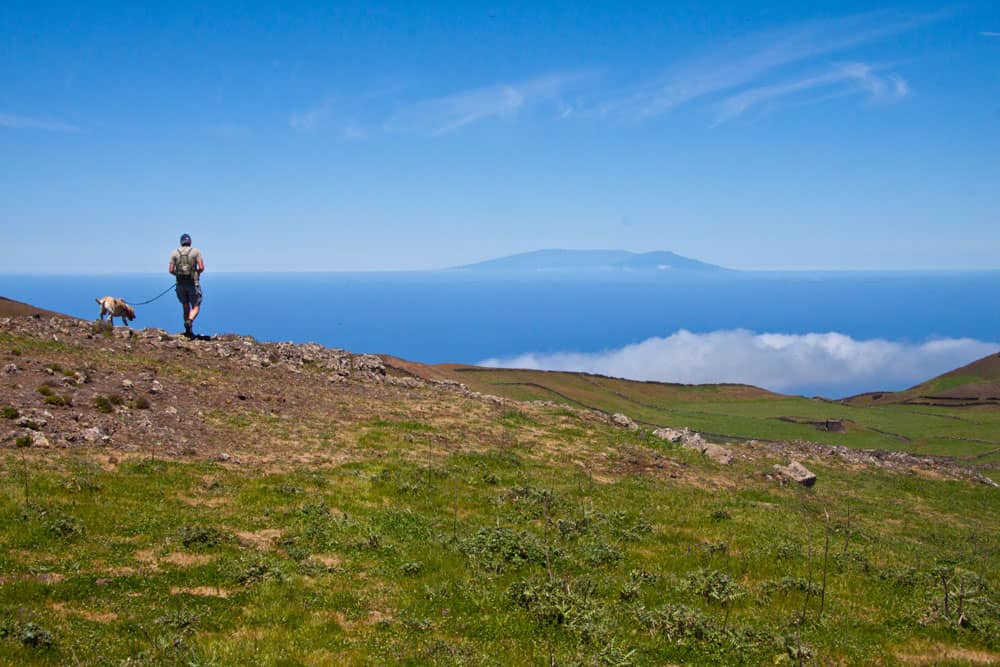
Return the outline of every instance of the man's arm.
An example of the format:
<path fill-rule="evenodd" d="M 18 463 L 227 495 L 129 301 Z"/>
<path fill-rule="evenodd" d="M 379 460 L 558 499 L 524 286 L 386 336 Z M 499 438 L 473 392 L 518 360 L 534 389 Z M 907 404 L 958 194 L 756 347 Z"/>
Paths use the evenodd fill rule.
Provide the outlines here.
<path fill-rule="evenodd" d="M 175 266 L 173 260 L 171 259 L 168 266 L 168 271 L 171 275 L 175 273 Z"/>
<path fill-rule="evenodd" d="M 199 255 L 197 261 L 198 270 L 199 274 L 204 272 L 205 270 L 205 265 L 203 259 L 199 253 Z"/>

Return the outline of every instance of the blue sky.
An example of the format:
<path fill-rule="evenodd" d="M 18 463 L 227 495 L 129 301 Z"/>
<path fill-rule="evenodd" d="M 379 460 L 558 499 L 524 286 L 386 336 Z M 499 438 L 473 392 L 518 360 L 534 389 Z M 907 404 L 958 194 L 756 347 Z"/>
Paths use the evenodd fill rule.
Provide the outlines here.
<path fill-rule="evenodd" d="M 7 0 L 0 11 L 0 216 L 6 236 L 5 272 L 160 272 L 180 232 L 190 232 L 213 270 L 351 270 L 441 267 L 545 247 L 665 250 L 736 268 L 998 268 L 1000 251 L 1000 16 L 993 2 L 912 3 L 887 9 L 864 3 L 630 3 L 524 4 L 168 3 L 128 6 L 117 3 L 25 3 Z"/>

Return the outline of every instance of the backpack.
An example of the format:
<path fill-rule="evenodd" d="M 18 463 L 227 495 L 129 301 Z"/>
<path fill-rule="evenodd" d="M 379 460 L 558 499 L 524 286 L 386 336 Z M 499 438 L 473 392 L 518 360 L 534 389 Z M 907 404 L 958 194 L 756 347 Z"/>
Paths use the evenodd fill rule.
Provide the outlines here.
<path fill-rule="evenodd" d="M 175 263 L 174 270 L 175 275 L 178 279 L 189 280 L 195 280 L 197 269 L 195 261 L 190 256 L 192 247 L 182 247 L 178 249 L 178 258 Z"/>

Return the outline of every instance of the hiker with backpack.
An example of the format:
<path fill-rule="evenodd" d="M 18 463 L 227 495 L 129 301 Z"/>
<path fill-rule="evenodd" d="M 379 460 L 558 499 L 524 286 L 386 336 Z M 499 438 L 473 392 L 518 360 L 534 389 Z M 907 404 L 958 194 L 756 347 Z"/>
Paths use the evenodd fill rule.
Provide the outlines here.
<path fill-rule="evenodd" d="M 200 283 L 200 275 L 205 269 L 203 258 L 199 250 L 192 246 L 192 241 L 190 235 L 185 233 L 180 238 L 180 247 L 174 250 L 171 255 L 168 270 L 176 279 L 176 294 L 183 307 L 184 317 L 184 335 L 189 338 L 194 338 L 193 323 L 199 313 L 202 299 L 202 293 Z"/>

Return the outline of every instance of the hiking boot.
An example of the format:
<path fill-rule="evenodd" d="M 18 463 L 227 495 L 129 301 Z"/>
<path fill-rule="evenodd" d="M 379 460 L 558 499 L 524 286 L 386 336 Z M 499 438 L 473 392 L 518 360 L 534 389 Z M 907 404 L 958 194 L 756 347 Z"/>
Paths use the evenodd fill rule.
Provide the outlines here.
<path fill-rule="evenodd" d="M 194 334 L 193 333 L 192 322 L 190 319 L 186 319 L 184 325 L 185 330 L 184 335 L 189 338 L 193 338 Z"/>

